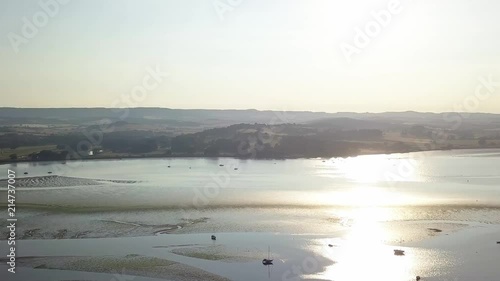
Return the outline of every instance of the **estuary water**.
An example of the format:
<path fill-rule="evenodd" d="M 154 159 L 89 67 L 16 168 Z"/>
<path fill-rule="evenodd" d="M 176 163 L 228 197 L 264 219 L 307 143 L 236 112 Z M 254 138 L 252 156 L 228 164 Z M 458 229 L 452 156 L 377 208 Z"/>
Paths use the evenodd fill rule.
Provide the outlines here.
<path fill-rule="evenodd" d="M 415 280 L 416 275 L 423 276 L 423 280 L 496 281 L 500 275 L 497 265 L 500 255 L 496 241 L 500 241 L 500 150 L 453 150 L 326 159 L 261 160 L 246 160 L 227 158 L 181 158 L 21 163 L 0 166 L 6 175 L 0 182 L 0 204 L 7 202 L 6 177 L 8 168 L 16 172 L 16 209 L 20 272 L 13 280 L 113 280 L 113 270 L 104 271 L 99 265 L 103 260 L 127 270 L 130 258 L 152 264 L 160 258 L 176 264 L 178 275 L 171 275 L 170 280 L 217 280 L 195 274 L 211 274 L 232 280 Z M 136 280 L 154 280 L 147 277 L 166 277 L 158 269 L 149 268 L 143 272 L 125 270 L 123 274 L 141 275 Z M 262 266 L 259 261 L 267 255 L 268 246 L 275 261 L 272 268 Z M 407 253 L 402 257 L 393 255 L 393 249 L 402 249 Z M 7 252 L 7 244 L 1 242 L 0 251 Z M 6 271 L 6 265 L 1 265 L 0 278 Z M 209 240 L 211 234 L 217 234 L 217 241 Z M 4 229 L 0 235 L 6 237 L 10 234 Z"/>
<path fill-rule="evenodd" d="M 500 150 L 454 150 L 384 155 L 371 155 L 347 158 L 272 160 L 246 160 L 227 158 L 182 158 L 84 161 L 63 163 L 55 162 L 20 163 L 0 166 L 5 172 L 5 179 L 9 168 L 17 172 L 18 189 L 20 193 L 18 204 L 61 206 L 69 208 L 100 208 L 119 209 L 152 208 L 164 209 L 180 207 L 187 208 L 261 206 L 283 207 L 288 206 L 316 207 L 321 206 L 418 206 L 455 205 L 500 206 Z"/>
<path fill-rule="evenodd" d="M 61 238 L 60 232 L 67 233 L 61 237 L 105 237 L 150 235 L 159 233 L 241 231 L 264 231 L 291 233 L 323 233 L 337 230 L 339 225 L 345 225 L 361 219 L 388 222 L 394 221 L 435 220 L 470 221 L 486 223 L 500 223 L 500 150 L 457 150 L 385 155 L 371 155 L 347 158 L 274 160 L 245 160 L 229 158 L 183 158 L 85 161 L 61 163 L 21 163 L 1 166 L 4 170 L 13 169 L 16 174 L 18 216 L 24 220 L 21 230 L 27 232 L 26 238 Z M 6 191 L 1 190 L 1 202 L 7 202 Z"/>

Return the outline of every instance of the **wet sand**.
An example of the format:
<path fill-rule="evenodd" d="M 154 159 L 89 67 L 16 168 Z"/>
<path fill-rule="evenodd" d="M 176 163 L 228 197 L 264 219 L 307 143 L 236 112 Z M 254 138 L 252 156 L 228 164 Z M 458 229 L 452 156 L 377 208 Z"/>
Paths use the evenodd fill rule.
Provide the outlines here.
<path fill-rule="evenodd" d="M 453 230 L 461 228 L 469 222 L 480 222 L 500 224 L 500 208 L 490 208 L 436 206 L 432 207 L 394 207 L 322 208 L 234 208 L 180 209 L 176 208 L 157 210 L 159 209 L 103 211 L 91 209 L 86 211 L 51 208 L 32 209 L 21 206 L 17 216 L 22 223 L 17 228 L 17 239 L 72 239 L 150 236 L 162 234 L 183 234 L 221 232 L 274 232 L 295 234 L 314 233 L 334 233 L 348 229 L 354 225 L 367 222 L 376 222 L 386 234 L 385 242 L 394 243 L 403 240 L 407 241 L 420 240 L 428 235 L 438 235 L 433 229 Z M 0 239 L 9 236 L 8 229 L 1 229 Z M 432 221 L 455 221 L 458 223 L 450 224 L 436 223 Z M 398 233 L 405 233 L 404 237 L 400 237 Z M 422 221 L 427 222 L 423 226 Z"/>
<path fill-rule="evenodd" d="M 111 180 L 99 179 L 81 178 L 64 176 L 56 175 L 51 175 L 49 176 L 21 177 L 16 178 L 16 182 L 15 184 L 16 188 L 34 188 L 38 189 L 41 188 L 68 187 L 77 187 L 93 185 L 103 185 L 112 183 L 127 184 L 133 184 L 139 181 L 127 180 Z M 7 184 L 7 179 L 0 179 L 0 187 L 6 187 L 8 183 Z"/>
<path fill-rule="evenodd" d="M 378 280 L 389 281 L 414 280 L 417 275 L 424 281 L 498 281 L 500 253 L 500 199 L 498 159 L 475 154 L 469 158 L 458 152 L 441 152 L 414 159 L 409 155 L 378 156 L 324 160 L 318 159 L 275 161 L 239 160 L 233 159 L 234 163 L 220 162 L 227 159 L 183 159 L 159 160 L 86 161 L 70 169 L 60 163 L 23 163 L 10 167 L 20 173 L 29 169 L 29 178 L 19 177 L 16 202 L 18 266 L 16 275 L 8 275 L 6 263 L 0 263 L 0 280 L 39 281 L 53 280 L 150 281 L 162 278 L 173 280 L 207 280 L 221 278 L 244 281 L 267 280 L 330 280 L 341 281 Z M 384 172 L 396 170 L 409 160 L 416 160 L 414 172 L 401 179 L 387 180 Z M 266 268 L 261 262 L 270 246 L 274 265 Z M 0 186 L 0 207 L 7 202 L 7 192 Z M 47 176 L 48 171 L 66 171 L 58 176 Z M 7 245 L 3 240 L 0 244 L 0 254 L 7 251 Z M 171 268 L 177 275 L 164 274 L 165 268 Z M 8 229 L 2 229 L 0 239 L 7 237 Z M 404 251 L 404 255 L 394 255 L 394 250 Z M 216 242 L 209 239 L 213 233 L 217 236 Z M 230 164 L 237 164 L 237 173 L 232 169 Z M 121 268 L 120 272 L 109 271 Z"/>
<path fill-rule="evenodd" d="M 72 271 L 76 276 L 80 276 L 80 272 L 106 273 L 120 276 L 124 275 L 131 276 L 149 277 L 158 279 L 171 280 L 194 281 L 199 280 L 222 281 L 229 280 L 196 268 L 186 265 L 164 259 L 142 256 L 134 254 L 124 256 L 76 257 L 75 256 L 53 257 L 30 257 L 18 258 L 17 262 L 21 272 L 23 268 L 42 269 L 50 270 L 57 273 L 59 270 Z"/>
<path fill-rule="evenodd" d="M 18 272 L 24 272 L 24 267 L 31 268 L 26 272 L 53 271 L 65 270 L 71 272 L 73 280 L 83 280 L 82 272 L 109 272 L 123 266 L 122 274 L 146 277 L 159 277 L 171 280 L 224 280 L 219 278 L 248 281 L 261 280 L 332 280 L 342 281 L 373 280 L 373 276 L 383 276 L 383 281 L 413 280 L 418 274 L 424 280 L 484 281 L 497 280 L 499 271 L 497 262 L 500 258 L 500 246 L 496 244 L 500 236 L 500 225 L 471 222 L 467 223 L 451 221 L 423 221 L 399 224 L 394 223 L 389 227 L 377 224 L 365 224 L 353 225 L 335 233 L 323 234 L 233 233 L 215 233 L 217 241 L 210 240 L 211 233 L 187 234 L 165 234 L 153 236 L 121 238 L 45 240 L 19 240 L 19 257 L 23 257 L 20 261 Z M 274 265 L 268 268 L 261 264 L 261 259 L 267 257 L 267 246 L 270 246 Z M 394 256 L 394 249 L 405 250 L 405 256 Z M 425 234 L 411 239 L 412 233 L 409 228 Z M 6 266 L 0 265 L 0 277 L 6 277 Z M 399 242 L 388 241 L 387 235 L 400 238 Z M 178 275 L 163 275 L 166 268 L 176 268 L 168 272 Z M 0 249 L 6 252 L 6 244 L 2 243 Z M 5 279 L 10 280 L 43 280 L 31 279 Z"/>

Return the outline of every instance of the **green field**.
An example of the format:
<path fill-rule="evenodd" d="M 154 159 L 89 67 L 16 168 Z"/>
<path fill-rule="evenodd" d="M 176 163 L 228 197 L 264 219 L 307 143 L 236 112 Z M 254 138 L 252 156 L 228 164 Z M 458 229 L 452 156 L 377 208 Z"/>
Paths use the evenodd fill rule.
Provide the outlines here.
<path fill-rule="evenodd" d="M 27 146 L 19 147 L 15 149 L 1 149 L 0 152 L 0 160 L 4 160 L 9 159 L 11 154 L 17 154 L 18 159 L 22 159 L 22 158 L 27 156 L 32 153 L 36 153 L 41 151 L 44 150 L 54 150 L 56 149 L 56 145 L 45 145 L 41 146 Z"/>

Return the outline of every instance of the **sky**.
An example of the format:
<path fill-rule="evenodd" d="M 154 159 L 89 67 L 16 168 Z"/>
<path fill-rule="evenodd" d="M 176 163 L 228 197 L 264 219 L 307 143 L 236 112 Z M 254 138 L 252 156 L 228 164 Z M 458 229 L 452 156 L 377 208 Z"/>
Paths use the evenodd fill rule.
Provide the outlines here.
<path fill-rule="evenodd" d="M 336 112 L 352 111 L 356 112 L 413 111 L 436 112 L 463 111 L 500 113 L 500 0 L 348 0 L 182 0 L 177 1 L 161 0 L 12 0 L 0 2 L 0 107 L 155 107 L 224 109 L 297 110 Z"/>

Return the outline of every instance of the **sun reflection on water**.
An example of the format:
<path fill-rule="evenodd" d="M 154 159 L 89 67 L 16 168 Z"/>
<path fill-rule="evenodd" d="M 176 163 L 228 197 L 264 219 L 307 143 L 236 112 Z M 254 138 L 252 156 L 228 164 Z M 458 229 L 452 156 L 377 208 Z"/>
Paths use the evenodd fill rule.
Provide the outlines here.
<path fill-rule="evenodd" d="M 332 159 L 320 166 L 317 172 L 320 176 L 332 178 L 332 190 L 330 194 L 317 200 L 328 205 L 361 206 L 365 207 L 370 206 L 411 205 L 419 202 L 417 198 L 406 189 L 400 190 L 395 182 L 402 181 L 410 182 L 420 180 L 418 171 L 421 167 L 415 161 L 395 155 L 366 155 L 364 156 Z M 346 178 L 347 182 L 341 180 Z"/>
<path fill-rule="evenodd" d="M 342 239 L 337 240 L 334 242 L 323 241 L 324 244 L 333 243 L 334 247 L 324 248 L 322 255 L 326 256 L 332 259 L 335 263 L 327 268 L 322 273 L 309 277 L 324 280 L 349 281 L 374 280 L 395 281 L 414 280 L 414 274 L 415 261 L 411 248 L 397 247 L 384 244 L 384 242 L 389 235 L 384 228 L 380 225 L 379 221 L 391 215 L 389 210 L 381 208 L 370 208 L 361 208 L 352 212 L 351 224 L 348 234 Z M 405 255 L 400 257 L 393 254 L 395 249 L 405 250 Z"/>
<path fill-rule="evenodd" d="M 326 162 L 326 167 L 327 169 L 322 172 L 327 176 L 338 177 L 344 177 L 354 182 L 363 183 L 375 183 L 387 181 L 415 181 L 419 179 L 418 172 L 421 167 L 420 167 L 419 163 L 409 158 L 404 158 L 394 155 L 362 155 L 362 156 L 343 158 L 336 158 Z"/>

